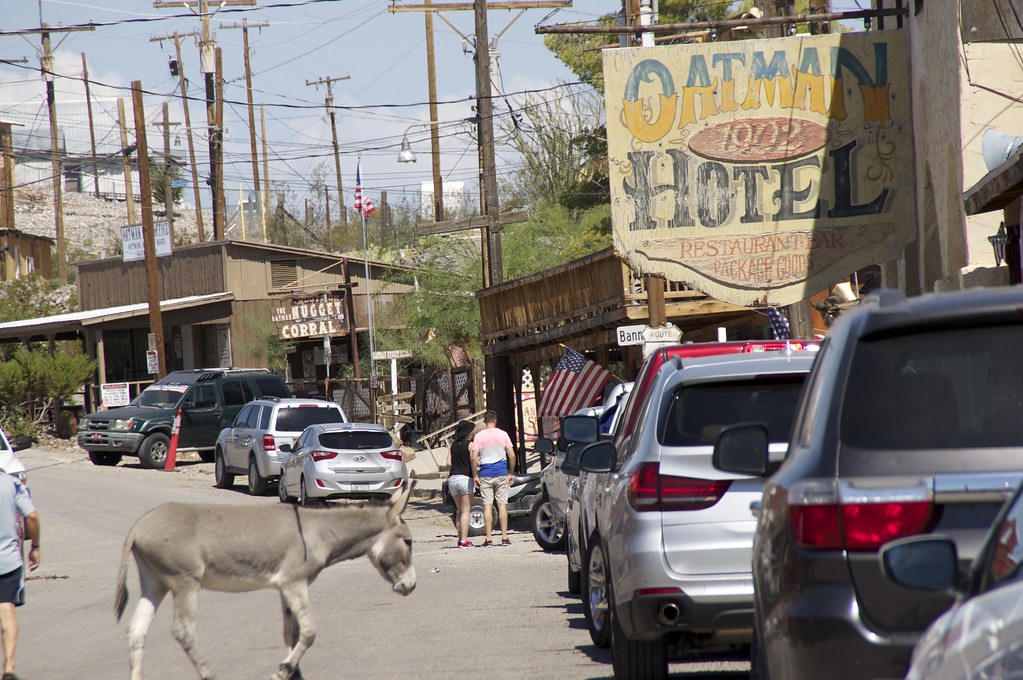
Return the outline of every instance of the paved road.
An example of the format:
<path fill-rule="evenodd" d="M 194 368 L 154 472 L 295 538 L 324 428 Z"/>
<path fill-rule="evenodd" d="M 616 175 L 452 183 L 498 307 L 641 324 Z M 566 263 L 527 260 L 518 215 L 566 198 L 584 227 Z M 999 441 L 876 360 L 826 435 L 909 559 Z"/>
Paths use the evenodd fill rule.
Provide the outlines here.
<path fill-rule="evenodd" d="M 610 653 L 590 645 L 578 599 L 565 593 L 565 556 L 540 552 L 528 531 L 515 531 L 512 546 L 453 550 L 454 536 L 445 508 L 435 501 L 414 500 L 405 515 L 414 533 L 418 588 L 407 599 L 395 594 L 365 558 L 327 569 L 310 591 L 319 636 L 301 664 L 306 678 L 429 678 L 484 677 L 490 680 L 533 678 L 610 678 Z M 235 503 L 277 503 L 276 497 L 251 498 L 242 492 L 212 489 L 212 465 L 183 464 L 173 473 L 141 469 L 132 458 L 115 468 L 94 467 L 81 455 L 35 448 L 22 454 L 43 525 L 43 566 L 30 577 L 27 605 L 20 609 L 22 629 L 18 655 L 18 675 L 27 680 L 128 678 L 125 622 L 137 601 L 138 587 L 133 565 L 128 575 L 131 598 L 125 621 L 116 625 L 112 612 L 116 572 L 124 537 L 136 519 L 149 509 L 169 500 Z M 270 677 L 284 655 L 278 597 L 273 591 L 229 595 L 204 591 L 200 599 L 198 629 L 200 641 L 221 680 Z M 196 677 L 191 665 L 170 634 L 170 599 L 161 608 L 146 645 L 146 679 L 179 680 Z M 748 662 L 713 660 L 673 666 L 673 676 L 683 678 L 746 678 Z"/>

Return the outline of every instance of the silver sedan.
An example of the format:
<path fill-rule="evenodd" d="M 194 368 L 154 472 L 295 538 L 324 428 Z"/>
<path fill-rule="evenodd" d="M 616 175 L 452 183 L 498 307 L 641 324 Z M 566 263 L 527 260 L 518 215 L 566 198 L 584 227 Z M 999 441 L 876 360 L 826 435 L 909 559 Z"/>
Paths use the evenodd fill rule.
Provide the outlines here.
<path fill-rule="evenodd" d="M 320 501 L 338 498 L 385 498 L 400 490 L 408 475 L 400 450 L 389 431 L 379 425 L 362 423 L 314 424 L 305 429 L 292 448 L 280 447 L 285 456 L 282 462 L 279 492 L 280 502 L 292 502 L 296 497 L 303 506 Z"/>

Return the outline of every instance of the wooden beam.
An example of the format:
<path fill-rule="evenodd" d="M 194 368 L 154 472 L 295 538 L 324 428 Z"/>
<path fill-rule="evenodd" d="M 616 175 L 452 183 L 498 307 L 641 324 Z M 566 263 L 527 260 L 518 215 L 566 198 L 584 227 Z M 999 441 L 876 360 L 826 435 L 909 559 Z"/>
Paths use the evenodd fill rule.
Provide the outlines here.
<path fill-rule="evenodd" d="M 488 225 L 488 220 L 486 216 L 475 216 L 467 218 L 432 223 L 414 227 L 415 236 L 421 236 L 450 233 L 474 229 L 482 229 Z M 524 222 L 528 220 L 528 211 L 511 211 L 499 215 L 499 220 L 502 226 L 508 224 Z"/>
<path fill-rule="evenodd" d="M 572 7 L 572 0 L 524 0 L 520 1 L 509 1 L 487 2 L 487 10 L 493 10 L 501 9 L 510 10 L 541 9 Z M 410 5 L 412 4 L 400 5 L 392 3 L 388 5 L 388 11 L 392 13 L 411 12 L 467 11 L 474 11 L 474 2 L 453 2 L 449 3 Z"/>

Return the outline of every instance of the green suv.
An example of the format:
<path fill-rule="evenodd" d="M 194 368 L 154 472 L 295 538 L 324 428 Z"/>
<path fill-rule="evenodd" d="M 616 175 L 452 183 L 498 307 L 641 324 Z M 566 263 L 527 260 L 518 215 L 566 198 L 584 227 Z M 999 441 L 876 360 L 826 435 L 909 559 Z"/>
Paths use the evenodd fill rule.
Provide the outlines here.
<path fill-rule="evenodd" d="M 291 392 L 282 378 L 264 369 L 218 369 L 174 371 L 148 387 L 127 406 L 92 413 L 80 422 L 77 438 L 79 446 L 88 451 L 90 460 L 97 465 L 114 466 L 126 455 L 137 456 L 146 468 L 164 469 L 174 420 L 180 410 L 181 417 L 177 452 L 198 452 L 203 461 L 212 463 L 214 448 L 221 429 L 230 425 L 247 402 L 262 397 L 291 397 Z"/>

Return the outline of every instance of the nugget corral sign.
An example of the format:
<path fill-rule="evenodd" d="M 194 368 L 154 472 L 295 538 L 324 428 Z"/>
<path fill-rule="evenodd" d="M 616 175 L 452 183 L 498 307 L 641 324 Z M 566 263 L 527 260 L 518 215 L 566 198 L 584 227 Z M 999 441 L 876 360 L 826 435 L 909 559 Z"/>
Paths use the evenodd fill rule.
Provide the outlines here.
<path fill-rule="evenodd" d="M 904 35 L 900 30 L 603 51 L 615 246 L 634 268 L 687 283 L 719 299 L 741 305 L 793 303 L 829 286 L 855 269 L 897 258 L 915 233 L 913 142 Z"/>
<path fill-rule="evenodd" d="M 293 339 L 339 335 L 348 331 L 344 291 L 324 291 L 322 292 L 291 296 L 276 303 L 271 312 L 271 321 L 276 325 L 279 339 Z"/>

